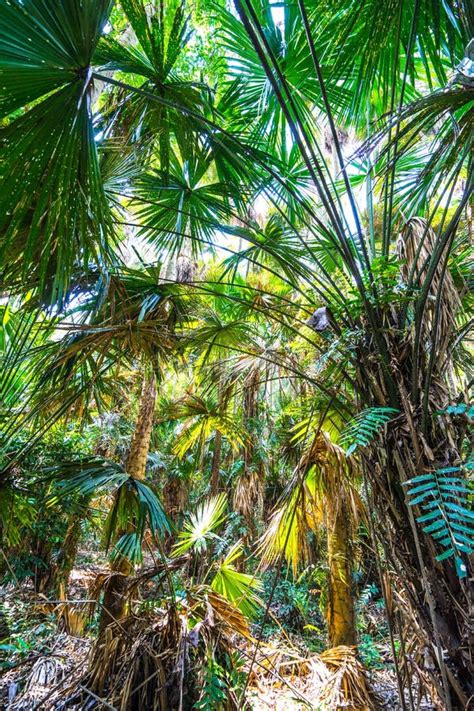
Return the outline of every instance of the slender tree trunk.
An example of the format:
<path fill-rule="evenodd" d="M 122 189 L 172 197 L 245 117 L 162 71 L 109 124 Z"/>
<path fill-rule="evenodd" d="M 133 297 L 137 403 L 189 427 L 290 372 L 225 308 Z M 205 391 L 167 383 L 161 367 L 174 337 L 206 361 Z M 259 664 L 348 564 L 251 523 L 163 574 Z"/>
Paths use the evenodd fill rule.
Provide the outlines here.
<path fill-rule="evenodd" d="M 154 411 L 156 400 L 156 390 L 154 374 L 144 378 L 137 419 L 126 464 L 126 471 L 135 479 L 144 480 L 153 424 Z M 103 605 L 99 625 L 99 634 L 112 622 L 121 620 L 126 614 L 128 606 L 128 577 L 133 571 L 133 565 L 126 559 L 118 557 L 111 563 L 111 574 L 105 586 Z M 119 531 L 117 538 L 133 529 L 133 522 L 130 522 L 129 530 Z"/>
<path fill-rule="evenodd" d="M 211 496 L 216 496 L 219 492 L 220 466 L 221 462 L 222 440 L 222 434 L 217 430 L 215 434 L 213 455 L 211 469 L 211 483 L 210 481 Z"/>
<path fill-rule="evenodd" d="M 129 474 L 136 479 L 140 480 L 144 480 L 148 455 L 149 453 L 153 421 L 154 410 L 156 401 L 156 388 L 154 374 L 144 378 L 144 379 L 137 420 L 126 464 L 126 469 Z"/>
<path fill-rule="evenodd" d="M 336 501 L 330 496 L 326 496 L 327 553 L 329 570 L 328 583 L 327 621 L 330 644 L 334 646 L 344 645 L 351 646 L 357 644 L 357 639 L 355 623 L 355 613 L 352 586 L 351 566 L 350 525 L 349 512 L 343 500 Z"/>
<path fill-rule="evenodd" d="M 83 518 L 80 512 L 75 512 L 70 515 L 66 532 L 59 556 L 58 557 L 53 575 L 54 586 L 57 591 L 62 591 L 67 592 L 69 577 L 74 565 L 77 555 L 82 529 L 82 522 Z"/>

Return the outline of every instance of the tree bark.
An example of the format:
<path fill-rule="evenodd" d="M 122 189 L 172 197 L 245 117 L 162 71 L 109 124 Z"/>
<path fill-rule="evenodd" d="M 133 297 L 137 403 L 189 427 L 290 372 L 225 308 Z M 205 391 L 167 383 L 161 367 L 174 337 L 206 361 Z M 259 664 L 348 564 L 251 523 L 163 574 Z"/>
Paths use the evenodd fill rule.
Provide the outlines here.
<path fill-rule="evenodd" d="M 219 492 L 220 466 L 221 462 L 222 440 L 222 433 L 216 429 L 214 441 L 214 448 L 211 469 L 211 483 L 210 481 L 211 496 L 216 496 Z"/>
<path fill-rule="evenodd" d="M 153 424 L 154 409 L 156 402 L 156 390 L 154 374 L 144 377 L 137 419 L 126 464 L 126 471 L 135 479 L 144 480 Z M 128 578 L 133 571 L 133 565 L 127 560 L 117 556 L 111 563 L 111 574 L 104 588 L 104 599 L 99 624 L 99 634 L 113 621 L 119 621 L 126 616 L 128 608 Z M 117 538 L 135 529 L 131 520 L 128 529 L 117 532 Z"/>
<path fill-rule="evenodd" d="M 154 374 L 144 378 L 139 408 L 139 411 L 126 464 L 126 471 L 133 477 L 139 480 L 144 480 L 148 455 L 149 453 L 153 421 L 154 410 L 156 401 L 156 388 Z"/>
<path fill-rule="evenodd" d="M 55 570 L 53 574 L 54 586 L 57 591 L 62 591 L 66 594 L 67 592 L 69 577 L 74 565 L 77 555 L 82 529 L 82 523 L 83 517 L 78 511 L 70 515 L 63 543 L 55 566 Z"/>
<path fill-rule="evenodd" d="M 355 613 L 352 586 L 351 565 L 351 553 L 349 523 L 349 512 L 342 499 L 338 501 L 331 496 L 326 496 L 327 553 L 329 570 L 328 581 L 328 592 L 327 619 L 329 639 L 332 647 L 342 645 L 351 646 L 357 644 L 357 637 L 355 623 Z"/>

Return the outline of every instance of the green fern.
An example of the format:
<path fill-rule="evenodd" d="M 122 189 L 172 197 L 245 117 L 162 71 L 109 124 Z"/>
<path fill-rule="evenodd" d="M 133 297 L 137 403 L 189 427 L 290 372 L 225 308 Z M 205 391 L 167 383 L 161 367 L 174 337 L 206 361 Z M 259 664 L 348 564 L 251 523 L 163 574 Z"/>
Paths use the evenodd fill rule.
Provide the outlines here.
<path fill-rule="evenodd" d="M 208 655 L 203 670 L 201 691 L 199 698 L 193 706 L 194 711 L 216 711 L 225 708 L 228 695 L 228 690 L 225 678 L 225 670 L 218 663 L 213 656 L 211 650 L 208 650 Z"/>
<path fill-rule="evenodd" d="M 464 403 L 458 403 L 460 404 L 451 405 L 447 406 L 444 410 L 440 410 L 435 414 L 442 415 L 446 414 L 458 416 L 461 415 L 466 415 L 470 419 L 474 419 L 474 404 L 472 403 L 468 404 Z"/>
<path fill-rule="evenodd" d="M 376 435 L 388 421 L 389 421 L 400 411 L 396 409 L 388 407 L 381 407 L 379 408 L 369 408 L 365 409 L 359 413 L 349 422 L 340 435 L 340 445 L 346 450 L 346 455 L 350 455 L 359 447 L 366 447 L 371 443 Z"/>
<path fill-rule="evenodd" d="M 441 561 L 454 556 L 457 573 L 460 578 L 466 577 L 467 570 L 461 556 L 462 552 L 467 555 L 474 553 L 474 513 L 470 499 L 473 492 L 467 480 L 455 475 L 463 469 L 459 466 L 452 466 L 443 468 L 415 477 L 403 484 L 408 487 L 407 491 L 411 506 L 418 505 L 425 512 L 415 520 L 424 525 L 422 530 L 430 535 L 444 550 L 437 556 L 437 560 Z M 474 469 L 474 463 L 470 461 L 465 463 L 463 468 L 469 470 Z"/>

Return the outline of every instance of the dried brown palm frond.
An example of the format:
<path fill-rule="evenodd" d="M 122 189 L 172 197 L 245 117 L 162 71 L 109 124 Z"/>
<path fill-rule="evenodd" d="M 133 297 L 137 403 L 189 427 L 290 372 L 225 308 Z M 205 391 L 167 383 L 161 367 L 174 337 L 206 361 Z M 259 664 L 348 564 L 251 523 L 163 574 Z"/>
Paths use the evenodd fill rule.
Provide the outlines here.
<path fill-rule="evenodd" d="M 355 647 L 338 646 L 327 650 L 318 656 L 330 670 L 331 673 L 324 682 L 320 690 L 320 701 L 325 709 L 332 711 L 337 711 L 348 708 L 352 711 L 370 711 L 375 708 L 374 702 L 369 689 L 364 668 L 357 658 Z"/>
<path fill-rule="evenodd" d="M 299 468 L 305 472 L 312 466 L 317 467 L 322 493 L 331 499 L 336 508 L 342 505 L 348 506 L 352 516 L 352 522 L 355 527 L 361 517 L 365 515 L 365 508 L 354 484 L 355 479 L 360 475 L 359 467 L 356 459 L 352 456 L 348 456 L 344 450 L 338 444 L 334 443 L 325 431 L 321 430 L 304 453 L 300 461 Z"/>
<path fill-rule="evenodd" d="M 210 605 L 217 620 L 227 627 L 229 632 L 237 633 L 246 639 L 251 639 L 250 629 L 247 619 L 239 609 L 216 591 L 213 590 L 208 592 L 208 600 Z"/>
<path fill-rule="evenodd" d="M 251 470 L 246 473 L 242 474 L 238 479 L 235 487 L 233 499 L 233 508 L 242 514 L 247 521 L 251 521 L 255 516 L 255 511 L 262 511 L 263 507 L 263 483 L 261 475 L 256 470 Z"/>
<path fill-rule="evenodd" d="M 386 576 L 385 588 L 389 590 L 391 609 L 389 613 L 401 622 L 398 627 L 400 640 L 399 668 L 404 688 L 409 690 L 415 704 L 419 706 L 424 698 L 432 703 L 436 709 L 443 709 L 441 685 L 434 683 L 433 677 L 428 670 L 434 668 L 433 651 L 427 646 L 425 637 L 408 602 L 406 594 L 398 584 L 396 589 L 392 590 L 388 576 Z"/>
<path fill-rule="evenodd" d="M 455 323 L 456 316 L 461 306 L 461 301 L 452 276 L 450 272 L 441 260 L 431 279 L 422 327 L 422 343 L 436 348 L 438 358 L 442 358 L 445 354 Z M 398 257 L 401 265 L 401 276 L 404 283 L 409 287 L 419 284 L 421 287 L 428 276 L 428 269 L 431 257 L 436 247 L 439 238 L 424 218 L 414 217 L 409 220 L 404 227 L 398 239 L 397 246 Z"/>
<path fill-rule="evenodd" d="M 351 456 L 347 456 L 342 448 L 332 442 L 326 432 L 322 431 L 311 442 L 309 446 L 303 454 L 282 502 L 273 514 L 268 526 L 259 543 L 258 551 L 265 563 L 274 563 L 284 547 L 286 557 L 295 571 L 301 562 L 311 562 L 311 552 L 308 542 L 308 532 L 317 533 L 325 523 L 327 510 L 327 500 L 331 500 L 334 516 L 343 507 L 348 512 L 354 527 L 365 513 L 364 505 L 353 483 L 358 471 L 355 459 Z"/>
<path fill-rule="evenodd" d="M 68 698 L 70 703 L 76 703 L 86 688 L 120 711 L 134 711 L 138 709 L 161 711 L 176 708 L 190 708 L 201 698 L 210 666 L 231 664 L 236 638 L 251 639 L 248 623 L 244 615 L 232 604 L 206 585 L 190 587 L 185 599 L 164 601 L 161 609 L 152 613 L 128 616 L 109 625 L 98 639 L 92 654 L 88 671 L 79 684 L 77 694 Z M 228 709 L 238 709 L 234 691 L 231 684 L 226 690 Z"/>

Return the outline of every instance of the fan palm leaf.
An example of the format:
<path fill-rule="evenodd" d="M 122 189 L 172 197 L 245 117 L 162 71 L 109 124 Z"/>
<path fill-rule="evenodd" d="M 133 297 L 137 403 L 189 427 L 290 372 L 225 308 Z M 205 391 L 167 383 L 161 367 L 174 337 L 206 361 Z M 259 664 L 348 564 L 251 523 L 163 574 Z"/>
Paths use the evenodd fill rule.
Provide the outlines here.
<path fill-rule="evenodd" d="M 10 187 L 2 192 L 0 200 L 0 256 L 3 266 L 21 259 L 23 279 L 36 274 L 41 292 L 50 303 L 63 303 L 70 283 L 75 262 L 86 266 L 90 260 L 111 262 L 114 237 L 109 208 L 103 187 L 93 124 L 91 63 L 93 54 L 112 5 L 111 0 L 68 0 L 60 5 L 50 0 L 27 2 L 3 0 L 0 5 L 0 71 L 4 88 L 0 105 L 0 117 L 9 119 L 0 131 L 2 150 L 1 177 Z"/>

